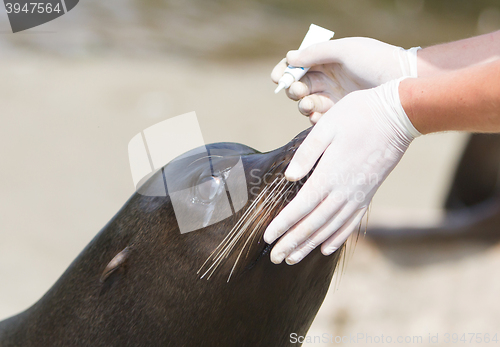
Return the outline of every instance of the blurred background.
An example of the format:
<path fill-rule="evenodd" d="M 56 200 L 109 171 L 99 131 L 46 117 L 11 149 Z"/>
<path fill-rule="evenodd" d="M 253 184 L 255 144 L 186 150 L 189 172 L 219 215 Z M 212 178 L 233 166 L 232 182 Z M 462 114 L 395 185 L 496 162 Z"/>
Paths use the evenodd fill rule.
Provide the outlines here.
<path fill-rule="evenodd" d="M 283 92 L 275 96 L 269 76 L 275 64 L 291 49 L 297 49 L 311 22 L 332 30 L 336 37 L 366 36 L 404 47 L 425 46 L 472 36 L 500 29 L 500 3 L 496 0 L 307 0 L 216 1 L 212 0 L 84 0 L 64 16 L 36 28 L 12 34 L 4 7 L 0 5 L 0 163 L 0 319 L 16 314 L 36 302 L 52 285 L 81 250 L 118 210 L 134 191 L 128 161 L 127 146 L 130 139 L 140 131 L 167 118 L 193 111 L 197 113 L 205 142 L 234 141 L 265 151 L 282 146 L 310 124 Z M 334 282 L 309 334 L 392 336 L 424 336 L 449 333 L 500 333 L 500 303 L 497 299 L 499 290 L 500 245 L 494 242 L 474 241 L 435 245 L 386 245 L 372 242 L 368 235 L 360 239 L 341 279 Z M 416 139 L 400 164 L 380 189 L 373 202 L 369 225 L 392 225 L 408 222 L 427 225 L 442 219 L 442 208 L 456 164 L 467 138 L 466 134 L 446 133 Z"/>

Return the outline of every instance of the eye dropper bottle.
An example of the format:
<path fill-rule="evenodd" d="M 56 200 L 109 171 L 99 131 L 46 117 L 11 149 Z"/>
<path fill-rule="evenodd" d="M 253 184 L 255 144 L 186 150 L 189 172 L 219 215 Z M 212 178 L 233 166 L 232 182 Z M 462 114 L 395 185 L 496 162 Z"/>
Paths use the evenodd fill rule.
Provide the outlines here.
<path fill-rule="evenodd" d="M 311 24 L 308 31 L 301 44 L 298 50 L 304 49 L 310 46 L 321 42 L 325 42 L 329 40 L 334 36 L 334 32 L 323 28 L 314 24 Z M 285 70 L 283 75 L 279 81 L 278 86 L 275 90 L 275 93 L 277 93 L 283 89 L 289 88 L 292 83 L 301 79 L 310 68 L 298 67 L 294 67 L 289 65 Z"/>

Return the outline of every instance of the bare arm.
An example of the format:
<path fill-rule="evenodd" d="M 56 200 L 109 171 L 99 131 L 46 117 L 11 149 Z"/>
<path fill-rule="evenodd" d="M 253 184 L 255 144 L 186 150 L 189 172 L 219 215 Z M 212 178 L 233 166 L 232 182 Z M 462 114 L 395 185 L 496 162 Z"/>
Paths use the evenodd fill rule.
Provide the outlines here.
<path fill-rule="evenodd" d="M 493 61 L 500 58 L 500 30 L 491 33 L 461 40 L 428 47 L 423 49 L 418 52 L 417 67 L 419 77 L 427 77 L 459 69 L 489 62 Z"/>
<path fill-rule="evenodd" d="M 452 71 L 440 73 L 430 77 L 403 80 L 400 84 L 399 89 L 401 103 L 413 125 L 423 134 L 435 132 L 452 130 L 478 132 L 500 132 L 500 59 L 494 61 Z"/>

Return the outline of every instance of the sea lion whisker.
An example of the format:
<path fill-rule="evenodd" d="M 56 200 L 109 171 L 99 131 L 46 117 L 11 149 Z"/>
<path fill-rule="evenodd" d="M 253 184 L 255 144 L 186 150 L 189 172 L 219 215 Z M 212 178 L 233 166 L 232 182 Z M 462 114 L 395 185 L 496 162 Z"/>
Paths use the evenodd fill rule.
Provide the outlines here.
<path fill-rule="evenodd" d="M 213 261 L 212 265 L 206 271 L 201 278 L 202 278 L 209 272 L 211 272 L 208 278 L 209 279 L 213 273 L 221 263 L 223 259 L 227 257 L 234 246 L 241 237 L 244 231 L 255 217 L 259 214 L 262 208 L 262 204 L 255 209 L 254 208 L 246 210 L 248 211 L 233 228 L 225 239 L 226 241 L 221 242 L 217 248 L 217 253 L 211 257 Z M 262 198 L 264 194 L 267 189 L 266 189 L 258 196 L 253 205 L 256 205 Z M 210 256 L 208 260 L 206 261 L 210 260 Z"/>
<path fill-rule="evenodd" d="M 267 210 L 267 211 L 265 215 L 261 218 L 260 219 L 257 225 L 257 226 L 254 227 L 251 234 L 251 242 L 249 243 L 253 243 L 256 235 L 257 235 L 256 229 L 257 231 L 266 221 L 266 220 L 270 213 L 269 211 L 272 210 L 272 209 L 274 206 Z M 246 258 L 247 257 L 248 257 L 250 250 L 250 246 L 247 250 Z"/>
<path fill-rule="evenodd" d="M 276 188 L 271 191 L 271 193 L 266 199 L 263 203 L 262 208 L 262 209 L 266 209 L 265 214 L 260 218 L 258 224 L 254 227 L 254 231 L 255 229 L 259 229 L 261 225 L 265 223 L 266 219 L 271 213 L 275 206 L 279 203 L 281 199 L 281 195 L 286 186 L 282 186 L 276 194 L 276 189 L 278 189 L 279 185 Z M 252 230 L 252 234 L 255 235 L 253 232 Z M 283 180 L 279 183 L 283 182 Z M 275 198 L 278 197 L 278 199 Z"/>
<path fill-rule="evenodd" d="M 269 208 L 267 210 L 263 217 L 259 219 L 257 226 L 255 226 L 254 230 L 258 230 L 267 220 L 267 219 L 271 214 L 275 207 L 279 204 L 280 204 L 280 208 L 283 206 L 285 202 L 283 198 L 291 189 L 293 185 L 289 185 L 288 184 L 284 185 L 282 189 L 276 194 L 275 199 L 272 206 Z M 252 242 L 256 234 L 257 233 L 253 233 Z M 285 190 L 284 192 L 282 191 Z"/>
<path fill-rule="evenodd" d="M 234 270 L 235 269 L 238 262 L 246 246 L 250 240 L 250 238 L 247 238 L 246 242 L 244 244 L 241 249 L 241 250 L 238 255 L 237 259 L 236 259 L 234 264 L 230 272 L 227 282 L 229 282 L 230 279 Z M 256 229 L 255 227 L 252 231 L 253 234 L 256 234 Z"/>
<path fill-rule="evenodd" d="M 241 225 L 245 225 L 247 222 L 253 218 L 247 218 L 251 213 L 251 217 L 255 216 L 260 210 L 256 211 L 254 206 L 261 200 L 264 195 L 264 193 L 267 189 L 267 187 L 260 193 L 244 214 L 219 245 L 212 253 L 198 271 L 198 274 L 210 259 L 212 259 L 212 264 L 201 277 L 202 278 L 215 266 L 215 270 L 221 262 L 221 260 L 227 256 L 232 248 L 232 246 L 239 233 L 238 229 L 241 229 Z M 208 278 L 209 279 L 213 271 Z"/>
<path fill-rule="evenodd" d="M 276 194 L 270 195 L 264 204 L 271 205 L 255 227 L 253 227 L 251 232 L 245 243 L 244 243 L 236 260 L 232 268 L 227 281 L 228 283 L 230 279 L 244 250 L 249 242 L 252 243 L 260 227 L 271 213 L 275 206 L 281 202 L 281 193 L 287 188 L 287 184 L 281 184 L 284 182 L 284 178 L 282 178 L 277 187 L 272 191 L 275 192 L 279 187 L 279 191 Z M 247 251 L 247 257 L 250 250 L 249 247 Z M 264 208 L 269 206 L 263 206 Z M 281 187 L 278 186 L 282 185 Z"/>
<path fill-rule="evenodd" d="M 260 222 L 254 227 L 252 229 L 249 236 L 241 248 L 241 249 L 230 272 L 227 282 L 229 282 L 233 272 L 237 265 L 240 258 L 246 247 L 249 242 L 253 242 L 254 239 L 256 234 L 260 227 L 263 223 L 263 221 L 266 217 L 264 216 Z M 239 239 L 243 235 L 246 230 L 242 230 Z M 247 257 L 248 255 L 250 250 L 250 246 L 247 250 Z"/>
<path fill-rule="evenodd" d="M 244 225 L 248 220 L 252 220 L 255 215 L 260 212 L 261 208 L 257 207 L 258 208 L 256 211 L 255 207 L 263 197 L 266 191 L 267 191 L 267 186 L 257 197 L 237 223 L 231 230 L 223 241 L 219 244 L 218 248 L 223 248 L 228 243 L 232 240 L 228 240 L 237 233 L 237 229 Z"/>
<path fill-rule="evenodd" d="M 257 209 L 253 211 L 249 218 L 247 218 L 240 228 L 234 232 L 233 236 L 230 242 L 224 246 L 220 245 L 222 253 L 215 261 L 219 261 L 223 258 L 226 258 L 241 238 L 245 232 L 249 227 L 253 221 L 255 217 L 259 215 L 263 208 L 263 205 L 259 205 Z"/>
<path fill-rule="evenodd" d="M 235 226 L 221 243 L 219 247 L 229 238 L 233 235 L 237 228 L 241 226 L 246 220 L 252 220 L 254 216 L 258 213 L 259 213 L 262 208 L 261 206 L 265 205 L 267 201 L 267 198 L 258 208 L 257 206 L 258 210 L 255 209 L 255 206 L 261 201 L 265 194 L 269 189 L 269 187 L 273 185 L 276 180 L 270 185 L 266 186 L 257 197 L 249 207 L 245 213 L 240 219 L 236 225 Z"/>
<path fill-rule="evenodd" d="M 258 232 L 261 228 L 269 219 L 276 210 L 276 207 L 282 207 L 286 202 L 286 200 L 295 183 L 287 181 L 284 176 L 278 176 L 269 184 L 264 187 L 247 209 L 247 210 L 217 247 L 209 256 L 197 272 L 199 274 L 205 269 L 200 278 L 207 277 L 208 280 L 237 247 L 239 248 L 239 252 L 228 276 L 229 281 L 246 249 L 246 256 L 247 258 L 252 247 L 246 247 L 253 243 Z M 241 247 L 238 245 L 246 234 L 246 237 Z"/>
<path fill-rule="evenodd" d="M 259 194 L 257 197 L 251 204 L 247 210 L 244 214 L 238 221 L 228 234 L 221 242 L 217 248 L 212 252 L 197 272 L 197 274 L 199 274 L 208 261 L 214 257 L 216 257 L 222 250 L 221 245 L 226 244 L 234 233 L 234 232 L 244 221 L 247 216 L 253 211 L 254 207 L 258 202 L 260 200 L 264 193 L 268 188 L 268 186 L 266 186 Z"/>
<path fill-rule="evenodd" d="M 251 236 L 251 242 L 249 243 L 253 243 L 254 240 L 256 235 L 257 235 L 256 230 L 258 230 L 267 220 L 267 219 L 271 214 L 274 208 L 279 204 L 280 204 L 280 209 L 285 203 L 285 199 L 283 199 L 284 196 L 288 196 L 289 191 L 293 188 L 293 184 L 289 184 L 287 183 L 284 187 L 285 191 L 281 196 L 283 189 L 282 189 L 275 195 L 278 197 L 270 208 L 268 208 L 266 212 L 259 221 L 252 231 Z M 250 250 L 250 248 L 247 249 L 247 254 L 246 256 L 248 257 Z"/>
<path fill-rule="evenodd" d="M 263 223 L 265 219 L 269 216 L 276 205 L 282 201 L 283 195 L 283 191 L 287 191 L 287 182 L 280 187 L 278 186 L 271 192 L 273 193 L 269 195 L 268 200 L 274 201 L 273 202 L 272 208 L 268 208 L 265 214 L 261 220 L 262 224 Z M 284 178 L 279 182 L 283 182 Z"/>

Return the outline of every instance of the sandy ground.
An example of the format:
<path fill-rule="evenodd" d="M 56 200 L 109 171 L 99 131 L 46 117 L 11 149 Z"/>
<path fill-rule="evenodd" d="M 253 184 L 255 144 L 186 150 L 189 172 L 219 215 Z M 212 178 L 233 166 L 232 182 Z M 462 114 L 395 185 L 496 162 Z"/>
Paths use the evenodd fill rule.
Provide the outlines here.
<path fill-rule="evenodd" d="M 251 63 L 219 65 L 183 60 L 141 61 L 132 59 L 100 60 L 65 60 L 23 59 L 2 62 L 0 66 L 1 144 L 0 199 L 0 320 L 28 308 L 45 293 L 82 249 L 116 212 L 134 191 L 127 156 L 127 142 L 141 130 L 164 119 L 195 110 L 206 142 L 232 141 L 243 143 L 264 151 L 283 145 L 309 125 L 283 93 L 275 96 L 269 74 L 274 62 L 257 60 Z M 500 304 L 497 299 L 500 283 L 497 273 L 500 265 L 500 245 L 480 243 L 392 247 L 376 245 L 367 238 L 359 241 L 340 282 L 333 285 L 310 331 L 310 335 L 346 336 L 360 334 L 378 337 L 423 336 L 423 345 L 427 345 L 429 335 L 439 334 L 439 342 L 431 345 L 444 345 L 445 333 L 498 333 Z M 439 134 L 416 140 L 396 170 L 392 173 L 375 198 L 371 219 L 376 224 L 413 220 L 428 224 L 438 216 L 458 156 L 464 143 L 465 136 L 461 134 Z M 369 341 L 358 339 L 356 345 L 372 345 Z"/>

